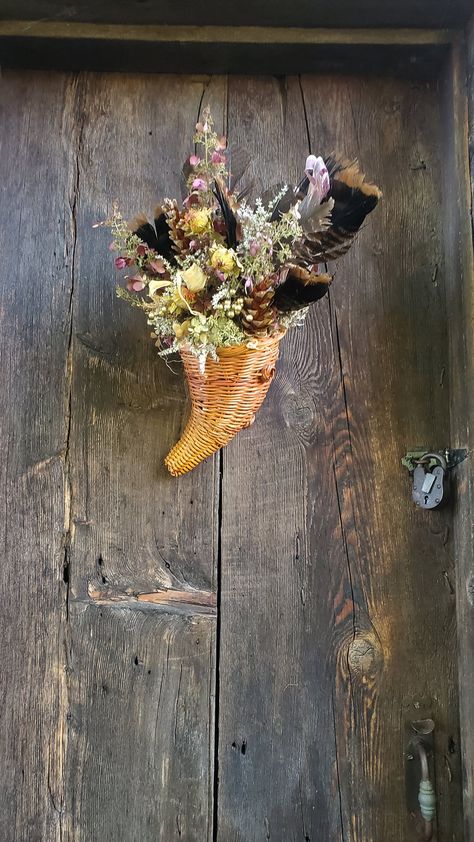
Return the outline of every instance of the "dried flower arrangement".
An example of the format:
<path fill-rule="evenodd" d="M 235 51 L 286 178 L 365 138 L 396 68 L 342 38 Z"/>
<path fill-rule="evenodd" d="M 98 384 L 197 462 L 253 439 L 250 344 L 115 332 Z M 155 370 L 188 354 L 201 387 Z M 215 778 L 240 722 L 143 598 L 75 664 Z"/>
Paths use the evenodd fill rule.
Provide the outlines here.
<path fill-rule="evenodd" d="M 327 272 L 326 263 L 346 253 L 367 214 L 375 207 L 382 193 L 374 184 L 367 183 L 356 162 L 310 155 L 306 160 L 304 177 L 297 186 L 278 185 L 251 205 L 235 188 L 246 167 L 246 160 L 228 151 L 226 138 L 217 135 L 208 107 L 195 127 L 195 151 L 183 165 L 184 203 L 167 199 L 155 210 L 153 226 L 142 214 L 127 224 L 115 203 L 111 217 L 103 223 L 111 228 L 117 270 L 128 269 L 126 288 L 118 287 L 117 295 L 145 311 L 159 354 L 181 353 L 192 399 L 191 416 L 183 436 L 164 461 L 173 475 L 182 475 L 228 442 L 240 429 L 251 424 L 273 378 L 280 340 L 288 328 L 303 319 L 309 305 L 325 295 L 333 277 Z"/>

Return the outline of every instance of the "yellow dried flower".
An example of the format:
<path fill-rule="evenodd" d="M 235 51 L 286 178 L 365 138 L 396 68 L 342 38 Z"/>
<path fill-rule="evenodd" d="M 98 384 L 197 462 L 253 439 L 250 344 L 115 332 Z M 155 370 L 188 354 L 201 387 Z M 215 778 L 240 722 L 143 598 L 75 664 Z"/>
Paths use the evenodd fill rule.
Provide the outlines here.
<path fill-rule="evenodd" d="M 150 296 L 154 296 L 157 292 L 163 289 L 171 284 L 171 281 L 167 280 L 153 280 L 149 282 L 148 288 L 148 292 Z"/>
<path fill-rule="evenodd" d="M 189 291 L 196 292 L 201 291 L 206 286 L 207 278 L 200 266 L 196 262 L 187 269 L 181 272 L 181 277 Z"/>
<path fill-rule="evenodd" d="M 229 274 L 235 269 L 236 265 L 235 259 L 233 253 L 228 249 L 223 246 L 218 246 L 212 253 L 210 261 L 212 267 L 219 270 L 225 274 Z"/>
<path fill-rule="evenodd" d="M 178 340 L 182 339 L 188 331 L 191 321 L 189 318 L 181 323 L 177 322 L 173 322 L 173 328 L 175 335 Z"/>
<path fill-rule="evenodd" d="M 178 314 L 188 309 L 186 304 L 179 290 L 176 287 L 172 292 L 169 298 L 165 302 L 166 314 L 171 315 Z"/>
<path fill-rule="evenodd" d="M 203 234 L 209 227 L 211 210 L 207 208 L 204 208 L 196 210 L 190 212 L 188 222 L 190 231 L 194 234 Z"/>

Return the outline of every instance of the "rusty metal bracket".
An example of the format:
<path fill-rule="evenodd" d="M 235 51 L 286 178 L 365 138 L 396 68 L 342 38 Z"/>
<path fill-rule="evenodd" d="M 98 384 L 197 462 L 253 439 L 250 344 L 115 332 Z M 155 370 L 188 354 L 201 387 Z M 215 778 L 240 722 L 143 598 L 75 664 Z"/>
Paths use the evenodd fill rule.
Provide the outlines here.
<path fill-rule="evenodd" d="M 420 447 L 407 451 L 401 460 L 402 465 L 408 469 L 410 473 L 413 473 L 417 466 L 423 462 L 428 469 L 436 466 L 441 458 L 446 461 L 446 468 L 452 469 L 466 459 L 469 454 L 467 448 L 455 449 L 446 448 L 438 450 L 432 450 L 428 447 L 422 448 Z M 430 457 L 429 461 L 425 462 L 426 456 Z"/>

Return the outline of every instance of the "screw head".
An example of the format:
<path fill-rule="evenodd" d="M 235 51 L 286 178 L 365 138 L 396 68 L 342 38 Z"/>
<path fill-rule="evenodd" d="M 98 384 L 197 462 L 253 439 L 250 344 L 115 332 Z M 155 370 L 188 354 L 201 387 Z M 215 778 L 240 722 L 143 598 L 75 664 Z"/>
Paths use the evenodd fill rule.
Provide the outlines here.
<path fill-rule="evenodd" d="M 439 503 L 439 498 L 435 498 L 435 503 Z"/>

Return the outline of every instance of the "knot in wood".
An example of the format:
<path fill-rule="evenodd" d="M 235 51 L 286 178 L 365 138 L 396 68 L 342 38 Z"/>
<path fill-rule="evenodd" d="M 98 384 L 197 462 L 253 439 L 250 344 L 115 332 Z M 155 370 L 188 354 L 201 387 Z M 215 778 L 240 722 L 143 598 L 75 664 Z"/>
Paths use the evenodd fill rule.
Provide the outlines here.
<path fill-rule="evenodd" d="M 294 433 L 298 434 L 306 440 L 311 440 L 315 431 L 315 407 L 310 395 L 306 391 L 298 390 L 297 392 L 289 391 L 284 395 L 281 404 L 285 423 L 292 429 Z"/>
<path fill-rule="evenodd" d="M 372 677 L 376 674 L 380 667 L 382 658 L 378 643 L 376 640 L 367 635 L 362 636 L 356 636 L 350 643 L 348 647 L 348 664 L 351 671 L 359 676 Z"/>

